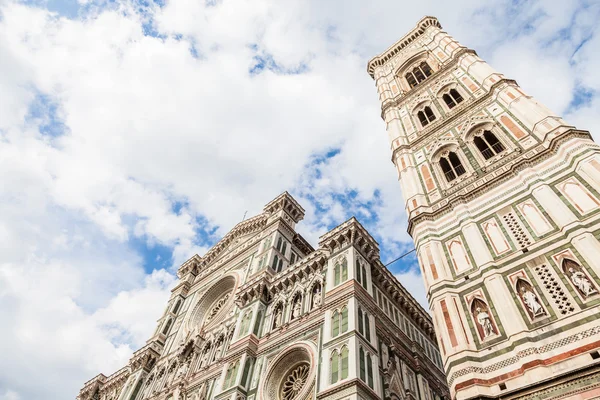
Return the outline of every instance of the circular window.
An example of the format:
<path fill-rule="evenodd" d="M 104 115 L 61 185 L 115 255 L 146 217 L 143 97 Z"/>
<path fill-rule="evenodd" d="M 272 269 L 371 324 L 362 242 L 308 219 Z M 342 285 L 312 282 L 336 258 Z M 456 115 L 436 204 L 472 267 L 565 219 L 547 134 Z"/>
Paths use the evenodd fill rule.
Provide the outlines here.
<path fill-rule="evenodd" d="M 195 329 L 206 328 L 215 324 L 223 319 L 233 304 L 234 296 L 234 292 L 237 286 L 237 280 L 235 276 L 230 275 L 223 278 L 204 293 L 194 308 L 187 326 L 188 330 L 191 331 Z"/>
<path fill-rule="evenodd" d="M 284 350 L 270 363 L 264 379 L 259 390 L 260 395 L 257 399 L 264 400 L 298 400 L 308 398 L 314 387 L 316 368 L 316 351 L 313 345 L 307 342 L 302 342 L 293 345 Z"/>
<path fill-rule="evenodd" d="M 283 400 L 292 400 L 297 398 L 299 393 L 301 392 L 308 380 L 310 368 L 309 364 L 301 364 L 296 367 L 288 373 L 287 378 L 285 378 L 281 387 L 280 394 L 280 398 Z"/>

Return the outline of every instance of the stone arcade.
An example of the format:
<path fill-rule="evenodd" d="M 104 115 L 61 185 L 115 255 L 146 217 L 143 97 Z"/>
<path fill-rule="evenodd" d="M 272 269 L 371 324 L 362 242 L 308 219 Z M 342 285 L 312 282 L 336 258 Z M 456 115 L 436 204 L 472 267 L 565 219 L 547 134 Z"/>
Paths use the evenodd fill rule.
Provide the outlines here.
<path fill-rule="evenodd" d="M 101 374 L 86 383 L 79 393 L 78 400 L 190 400 L 227 399 L 231 400 L 380 399 L 441 400 L 449 397 L 431 318 L 381 263 L 377 243 L 354 217 L 321 237 L 316 250 L 295 231 L 295 225 L 304 217 L 304 210 L 287 192 L 265 205 L 263 213 L 238 224 L 202 257 L 195 255 L 178 269 L 179 282 L 175 288 L 154 333 L 145 346 L 135 352 L 127 365 L 108 377 Z"/>
<path fill-rule="evenodd" d="M 593 142 L 589 132 L 576 129 L 527 94 L 515 82 L 490 67 L 473 51 L 463 46 L 443 30 L 435 18 L 425 17 L 403 38 L 368 63 L 368 72 L 376 82 L 392 152 L 392 160 L 397 169 L 409 220 L 409 231 L 415 242 L 452 398 L 461 399 L 581 399 L 600 398 L 600 241 L 600 147 Z"/>

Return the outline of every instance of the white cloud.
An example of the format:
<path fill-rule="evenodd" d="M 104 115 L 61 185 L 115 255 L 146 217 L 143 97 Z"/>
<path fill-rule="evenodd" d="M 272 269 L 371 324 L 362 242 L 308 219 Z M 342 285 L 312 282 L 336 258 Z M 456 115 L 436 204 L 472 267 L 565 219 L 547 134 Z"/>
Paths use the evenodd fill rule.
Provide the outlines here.
<path fill-rule="evenodd" d="M 174 279 L 172 271 L 158 270 L 149 274 L 140 251 L 131 246 L 133 241 L 171 248 L 175 266 L 228 231 L 247 211 L 250 216 L 283 190 L 291 190 L 307 210 L 306 221 L 298 227 L 314 245 L 329 225 L 340 223 L 354 213 L 367 224 L 391 258 L 410 247 L 403 206 L 374 86 L 365 69 L 367 59 L 388 47 L 427 13 L 437 15 L 444 27 L 543 102 L 563 113 L 571 106 L 574 90 L 599 91 L 600 85 L 594 74 L 600 64 L 596 22 L 599 11 L 593 4 L 582 12 L 582 2 L 530 2 L 515 11 L 510 1 L 496 0 L 483 7 L 477 1 L 404 3 L 389 1 L 330 3 L 311 1 L 225 0 L 221 2 L 170 0 L 164 7 L 144 6 L 145 14 L 137 13 L 142 4 L 89 2 L 79 18 L 69 19 L 30 5 L 0 0 L 0 168 L 3 184 L 0 188 L 0 317 L 7 327 L 0 334 L 0 399 L 28 398 L 45 399 L 73 398 L 83 382 L 100 372 L 109 373 L 125 363 L 133 350 L 151 334 Z M 570 110 L 568 118 L 593 131 L 598 125 L 600 102 L 594 97 Z M 425 305 L 423 286 L 416 268 L 397 274 L 402 283 Z M 52 113 L 65 125 L 63 135 L 40 134 L 38 127 L 52 122 Z M 144 29 L 155 29 L 161 37 L 144 36 Z M 270 66 L 259 73 L 248 73 L 256 65 Z M 336 155 L 327 159 L 322 156 L 335 149 Z"/>

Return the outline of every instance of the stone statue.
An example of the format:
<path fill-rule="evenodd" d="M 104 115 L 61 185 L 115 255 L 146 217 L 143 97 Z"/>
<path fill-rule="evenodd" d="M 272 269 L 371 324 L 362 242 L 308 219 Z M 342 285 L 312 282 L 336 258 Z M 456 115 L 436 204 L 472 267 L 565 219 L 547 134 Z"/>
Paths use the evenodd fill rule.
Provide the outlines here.
<path fill-rule="evenodd" d="M 321 298 L 321 292 L 320 288 L 317 288 L 317 291 L 313 294 L 312 303 L 312 308 L 316 308 L 320 306 L 321 304 L 322 299 Z"/>
<path fill-rule="evenodd" d="M 478 323 L 483 329 L 484 339 L 496 333 L 495 332 L 491 321 L 489 315 L 486 311 L 482 310 L 481 307 L 477 307 L 476 312 L 476 318 Z"/>
<path fill-rule="evenodd" d="M 301 313 L 301 302 L 300 298 L 297 298 L 297 299 L 294 303 L 292 315 L 292 318 L 295 319 L 299 317 Z"/>
<path fill-rule="evenodd" d="M 574 270 L 571 266 L 569 269 L 570 279 L 575 286 L 587 297 L 596 292 L 596 290 L 583 272 Z"/>
<path fill-rule="evenodd" d="M 543 308 L 539 302 L 535 294 L 526 287 L 521 287 L 521 297 L 524 303 L 534 316 L 546 314 Z"/>
<path fill-rule="evenodd" d="M 185 377 L 186 373 L 187 374 L 189 367 L 189 363 L 187 362 L 183 362 L 180 366 L 177 373 L 176 378 Z"/>
<path fill-rule="evenodd" d="M 277 328 L 281 326 L 282 322 L 282 311 L 280 307 L 277 307 L 275 312 L 274 321 L 274 328 Z"/>

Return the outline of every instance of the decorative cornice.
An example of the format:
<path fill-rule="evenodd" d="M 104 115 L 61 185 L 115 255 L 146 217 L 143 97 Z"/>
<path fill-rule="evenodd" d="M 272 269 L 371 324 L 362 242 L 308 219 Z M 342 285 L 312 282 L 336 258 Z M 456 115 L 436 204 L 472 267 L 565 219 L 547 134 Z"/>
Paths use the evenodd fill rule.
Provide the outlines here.
<path fill-rule="evenodd" d="M 370 60 L 367 65 L 367 70 L 370 76 L 374 78 L 375 67 L 382 65 L 415 40 L 423 34 L 428 27 L 433 26 L 442 29 L 442 27 L 437 19 L 431 16 L 426 16 L 421 19 L 414 28 L 393 45 L 379 55 Z"/>
<path fill-rule="evenodd" d="M 351 217 L 350 219 L 323 235 L 319 239 L 319 247 L 326 249 L 332 253 L 337 249 L 341 248 L 348 243 L 353 245 L 360 250 L 370 263 L 379 259 L 379 247 L 376 241 L 360 223 L 355 217 Z"/>
<path fill-rule="evenodd" d="M 180 279 L 188 273 L 196 270 L 198 274 L 201 270 L 206 273 L 205 267 L 218 258 L 236 238 L 261 230 L 266 226 L 268 214 L 264 213 L 239 223 L 230 231 L 216 244 L 202 257 L 195 255 L 183 264 L 178 271 L 178 276 Z"/>
<path fill-rule="evenodd" d="M 424 332 L 428 334 L 431 341 L 436 344 L 435 333 L 431 317 L 406 289 L 402 285 L 392 273 L 379 260 L 373 264 L 372 273 L 372 278 L 377 282 L 379 287 L 383 289 L 412 319 Z"/>
<path fill-rule="evenodd" d="M 265 205 L 263 210 L 265 213 L 272 214 L 282 209 L 286 211 L 292 218 L 296 224 L 304 218 L 305 211 L 301 205 L 286 191 Z"/>
<path fill-rule="evenodd" d="M 413 100 L 413 98 L 417 97 L 424 93 L 429 89 L 436 86 L 441 83 L 440 78 L 444 77 L 447 72 L 456 67 L 459 58 L 466 54 L 478 55 L 474 50 L 466 48 L 461 48 L 451 59 L 442 64 L 440 68 L 424 81 L 417 86 L 407 91 L 402 92 L 392 98 L 385 99 L 382 104 L 381 118 L 385 118 L 385 113 L 389 108 L 394 106 L 399 107 Z"/>
<path fill-rule="evenodd" d="M 414 227 L 422 221 L 433 221 L 439 216 L 451 211 L 456 204 L 464 204 L 488 191 L 491 186 L 497 185 L 517 175 L 517 173 L 525 168 L 534 166 L 557 151 L 561 144 L 573 137 L 593 139 L 589 131 L 579 130 L 573 128 L 552 139 L 547 148 L 543 143 L 536 147 L 527 151 L 522 158 L 514 160 L 512 164 L 503 166 L 505 170 L 494 169 L 478 177 L 477 182 L 473 182 L 470 186 L 452 194 L 437 203 L 438 207 L 433 211 L 425 211 L 409 218 L 407 230 L 412 237 Z M 480 185 L 476 185 L 478 181 L 485 182 Z"/>
<path fill-rule="evenodd" d="M 143 347 L 135 352 L 129 361 L 129 366 L 132 373 L 142 368 L 148 371 L 152 369 L 152 368 L 156 362 L 160 357 L 163 349 L 163 345 L 156 341 L 152 341 Z"/>
<path fill-rule="evenodd" d="M 503 78 L 491 86 L 488 92 L 476 100 L 467 100 L 440 117 L 435 121 L 419 132 L 417 138 L 408 144 L 402 144 L 392 150 L 392 161 L 396 158 L 396 153 L 402 150 L 410 150 L 417 145 L 426 145 L 421 143 L 427 140 L 436 140 L 431 134 L 435 131 L 443 131 L 447 126 L 461 120 L 466 120 L 470 118 L 469 112 L 473 109 L 482 107 L 493 96 L 495 91 L 505 84 L 510 85 L 518 86 L 517 82 L 511 79 Z"/>

